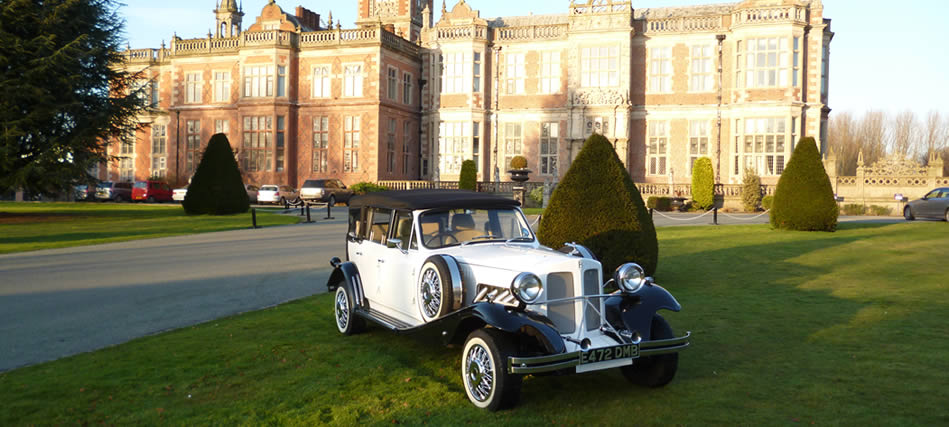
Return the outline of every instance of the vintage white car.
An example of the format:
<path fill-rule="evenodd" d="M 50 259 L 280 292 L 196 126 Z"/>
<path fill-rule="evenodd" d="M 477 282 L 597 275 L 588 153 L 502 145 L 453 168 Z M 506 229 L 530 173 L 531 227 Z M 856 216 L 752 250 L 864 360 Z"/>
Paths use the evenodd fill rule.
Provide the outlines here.
<path fill-rule="evenodd" d="M 514 406 L 519 398 L 523 374 L 585 372 L 618 367 L 629 381 L 658 388 L 673 380 L 678 364 L 678 352 L 689 345 L 690 333 L 677 337 L 657 310 L 680 311 L 680 305 L 671 294 L 644 275 L 641 267 L 631 262 L 604 276 L 600 264 L 586 248 L 571 243 L 557 251 L 540 245 L 517 202 L 490 194 L 451 190 L 416 190 L 373 193 L 351 199 L 345 262 L 332 258 L 333 271 L 327 285 L 335 295 L 335 323 L 341 334 L 350 335 L 365 329 L 365 319 L 399 333 L 430 333 L 447 343 L 464 344 L 460 371 L 468 398 L 477 407 L 493 410 Z"/>

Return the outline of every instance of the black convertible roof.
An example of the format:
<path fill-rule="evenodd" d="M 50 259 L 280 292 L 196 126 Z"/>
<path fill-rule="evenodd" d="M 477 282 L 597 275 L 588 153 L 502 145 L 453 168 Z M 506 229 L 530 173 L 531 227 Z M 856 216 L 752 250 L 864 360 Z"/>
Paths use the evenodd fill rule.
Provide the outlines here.
<path fill-rule="evenodd" d="M 455 209 L 472 208 L 504 208 L 515 207 L 521 205 L 517 201 L 489 193 L 481 193 L 464 190 L 424 189 L 417 190 L 375 192 L 353 198 L 350 202 L 350 207 L 376 207 L 411 210 L 437 208 Z"/>

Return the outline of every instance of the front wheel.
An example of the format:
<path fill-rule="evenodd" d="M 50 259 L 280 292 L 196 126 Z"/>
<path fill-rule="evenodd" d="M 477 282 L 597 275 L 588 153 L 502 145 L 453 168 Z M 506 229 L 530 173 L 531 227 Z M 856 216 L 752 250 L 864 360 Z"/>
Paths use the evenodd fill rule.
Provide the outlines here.
<path fill-rule="evenodd" d="M 345 335 L 352 335 L 361 332 L 365 326 L 363 319 L 354 315 L 353 310 L 354 305 L 353 300 L 345 285 L 340 284 L 336 290 L 334 312 L 336 322 L 339 332 Z"/>
<path fill-rule="evenodd" d="M 908 206 L 904 208 L 904 216 L 905 220 L 910 221 L 914 220 L 915 218 L 909 206 Z M 949 213 L 946 214 L 949 215 Z"/>
<path fill-rule="evenodd" d="M 944 215 L 944 219 L 948 222 L 949 222 L 949 209 L 947 209 Z"/>
<path fill-rule="evenodd" d="M 114 199 L 114 202 L 119 203 L 123 202 L 123 197 L 120 195 L 116 195 Z"/>
<path fill-rule="evenodd" d="M 508 335 L 495 329 L 479 329 L 472 332 L 467 338 L 463 352 L 461 371 L 466 393 L 470 401 L 477 407 L 491 411 L 508 408 L 515 406 L 519 398 L 522 381 L 522 375 L 507 373 L 507 361 L 509 357 L 514 355 L 514 344 Z"/>
<path fill-rule="evenodd" d="M 153 196 L 149 196 L 146 200 L 147 203 L 155 203 L 156 201 L 156 200 Z"/>
<path fill-rule="evenodd" d="M 333 207 L 336 205 L 336 200 L 334 195 L 331 195 L 327 203 L 328 203 L 328 206 Z"/>
<path fill-rule="evenodd" d="M 620 368 L 625 378 L 632 383 L 654 388 L 664 386 L 672 380 L 676 374 L 678 361 L 678 353 L 666 354 L 635 359 L 632 366 L 624 366 Z M 670 339 L 675 337 L 672 329 L 662 316 L 655 314 L 652 320 L 650 336 L 650 340 Z"/>

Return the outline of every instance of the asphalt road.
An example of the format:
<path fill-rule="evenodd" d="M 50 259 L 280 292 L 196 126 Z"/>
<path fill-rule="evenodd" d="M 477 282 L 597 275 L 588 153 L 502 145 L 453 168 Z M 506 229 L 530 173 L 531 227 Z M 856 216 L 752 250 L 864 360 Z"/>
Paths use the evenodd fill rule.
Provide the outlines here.
<path fill-rule="evenodd" d="M 331 270 L 328 261 L 333 256 L 344 256 L 345 215 L 341 211 L 335 213 L 336 220 L 307 224 L 242 230 L 0 255 L 0 371 L 60 358 L 125 342 L 135 338 L 265 307 L 323 292 Z"/>

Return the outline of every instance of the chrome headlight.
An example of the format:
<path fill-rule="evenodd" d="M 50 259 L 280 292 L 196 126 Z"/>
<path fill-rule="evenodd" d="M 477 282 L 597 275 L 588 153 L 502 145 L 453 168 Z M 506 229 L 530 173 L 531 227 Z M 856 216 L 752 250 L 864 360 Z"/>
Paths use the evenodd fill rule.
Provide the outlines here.
<path fill-rule="evenodd" d="M 634 263 L 626 263 L 617 268 L 614 274 L 614 279 L 621 290 L 632 293 L 637 291 L 642 288 L 645 283 L 645 276 L 643 268 Z"/>
<path fill-rule="evenodd" d="M 511 292 L 522 302 L 528 304 L 535 302 L 539 297 L 542 292 L 543 288 L 542 282 L 538 276 L 532 273 L 523 272 L 516 276 L 511 285 Z"/>

